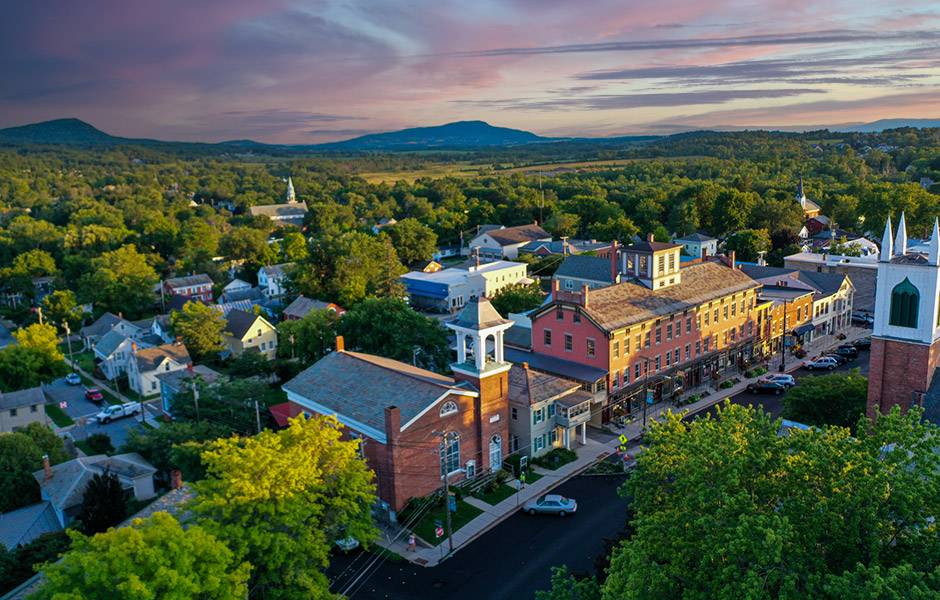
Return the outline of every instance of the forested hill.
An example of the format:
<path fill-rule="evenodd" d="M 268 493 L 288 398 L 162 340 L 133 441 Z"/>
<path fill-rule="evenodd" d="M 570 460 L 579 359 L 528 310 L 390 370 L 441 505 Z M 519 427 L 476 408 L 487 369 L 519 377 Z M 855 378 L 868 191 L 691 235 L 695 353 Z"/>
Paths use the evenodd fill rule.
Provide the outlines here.
<path fill-rule="evenodd" d="M 340 142 L 320 145 L 320 148 L 331 148 L 353 150 L 380 150 L 384 151 L 397 150 L 441 148 L 474 148 L 498 146 L 514 146 L 533 143 L 555 141 L 556 138 L 542 137 L 527 131 L 493 126 L 483 121 L 461 121 L 437 126 L 412 128 L 391 132 L 371 134 Z"/>

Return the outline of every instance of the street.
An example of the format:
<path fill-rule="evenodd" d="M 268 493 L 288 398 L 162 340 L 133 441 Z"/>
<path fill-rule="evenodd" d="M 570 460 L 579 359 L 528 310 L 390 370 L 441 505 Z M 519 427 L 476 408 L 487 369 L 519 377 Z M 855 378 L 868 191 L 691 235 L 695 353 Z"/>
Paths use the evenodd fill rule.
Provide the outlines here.
<path fill-rule="evenodd" d="M 84 394 L 86 389 L 84 385 L 68 385 L 62 377 L 46 385 L 45 390 L 50 401 L 57 404 L 66 403 L 63 411 L 73 419 L 76 424 L 69 432 L 76 441 L 82 440 L 91 435 L 98 433 L 106 433 L 111 439 L 112 444 L 117 450 L 127 439 L 131 431 L 141 427 L 139 415 L 116 420 L 103 426 L 90 418 L 99 412 L 107 403 L 96 404 L 86 400 Z M 84 426 L 80 425 L 80 420 L 83 416 L 87 422 Z"/>
<path fill-rule="evenodd" d="M 378 569 L 367 571 L 365 584 L 346 593 L 350 598 L 407 600 L 446 597 L 452 599 L 531 599 L 537 589 L 548 589 L 552 567 L 566 565 L 573 573 L 594 574 L 596 560 L 607 554 L 605 539 L 616 539 L 626 524 L 627 501 L 619 497 L 617 491 L 625 476 L 582 476 L 573 478 L 552 492 L 577 499 L 578 513 L 564 518 L 545 515 L 535 517 L 517 512 L 436 568 L 426 568 L 403 562 L 377 561 Z M 336 554 L 327 573 L 333 585 L 332 591 L 341 592 L 371 563 L 374 556 L 360 551 L 348 556 Z"/>
<path fill-rule="evenodd" d="M 756 394 L 745 391 L 731 397 L 730 401 L 738 405 L 761 407 L 775 418 L 780 417 L 783 410 L 783 404 L 782 399 L 785 394 L 779 396 L 771 394 Z M 849 361 L 845 364 L 831 371 L 811 371 L 802 367 L 791 373 L 796 379 L 799 386 L 799 381 L 805 378 L 823 375 L 833 372 L 846 372 L 857 367 L 861 374 L 867 376 L 869 364 L 869 350 L 861 350 L 857 358 Z M 715 416 L 717 409 L 717 404 L 685 418 L 688 419 L 701 417 L 709 414 Z M 787 359 L 800 362 L 803 360 L 791 357 Z"/>

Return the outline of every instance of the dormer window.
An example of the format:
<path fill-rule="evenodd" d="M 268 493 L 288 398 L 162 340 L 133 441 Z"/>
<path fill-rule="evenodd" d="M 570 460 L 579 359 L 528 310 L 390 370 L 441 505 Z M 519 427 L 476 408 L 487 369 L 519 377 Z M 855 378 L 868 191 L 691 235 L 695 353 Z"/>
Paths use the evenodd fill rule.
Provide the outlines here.
<path fill-rule="evenodd" d="M 456 403 L 452 401 L 446 401 L 442 406 L 439 413 L 440 417 L 445 417 L 454 414 L 458 413 L 458 407 Z"/>

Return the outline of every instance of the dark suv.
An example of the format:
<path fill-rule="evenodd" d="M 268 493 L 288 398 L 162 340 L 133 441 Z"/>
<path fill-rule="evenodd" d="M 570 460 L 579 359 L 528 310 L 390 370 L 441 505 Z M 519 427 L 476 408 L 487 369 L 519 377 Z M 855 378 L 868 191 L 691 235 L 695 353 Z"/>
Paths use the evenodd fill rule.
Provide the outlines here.
<path fill-rule="evenodd" d="M 779 395 L 786 391 L 786 386 L 778 382 L 767 380 L 761 380 L 757 382 L 747 385 L 747 391 L 757 394 L 761 394 L 766 393 Z"/>
<path fill-rule="evenodd" d="M 837 348 L 835 353 L 840 356 L 851 359 L 857 358 L 859 353 L 859 349 L 851 344 L 845 344 L 841 345 Z"/>

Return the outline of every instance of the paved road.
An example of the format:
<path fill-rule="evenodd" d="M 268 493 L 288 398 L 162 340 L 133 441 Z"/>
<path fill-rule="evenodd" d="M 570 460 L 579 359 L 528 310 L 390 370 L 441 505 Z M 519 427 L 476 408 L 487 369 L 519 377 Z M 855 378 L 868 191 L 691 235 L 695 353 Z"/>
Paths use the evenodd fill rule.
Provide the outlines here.
<path fill-rule="evenodd" d="M 394 600 L 447 599 L 527 600 L 532 598 L 535 590 L 548 588 L 551 566 L 567 565 L 573 572 L 594 573 L 596 559 L 607 554 L 605 539 L 615 539 L 625 526 L 627 501 L 617 496 L 617 489 L 624 480 L 623 476 L 597 477 L 579 475 L 552 491 L 578 499 L 578 514 L 564 518 L 515 514 L 437 567 L 426 568 L 404 563 L 383 562 L 362 587 L 349 596 L 355 600 L 384 599 Z M 336 578 L 334 591 L 341 591 L 353 572 L 358 574 L 369 556 L 360 553 L 350 556 L 336 556 L 328 572 L 331 579 Z"/>
<path fill-rule="evenodd" d="M 77 424 L 70 432 L 74 440 L 81 440 L 94 433 L 106 433 L 110 437 L 115 448 L 119 448 L 127 439 L 131 431 L 140 427 L 139 417 L 130 417 L 113 421 L 105 426 L 93 421 L 90 417 L 98 413 L 106 403 L 99 405 L 86 400 L 84 396 L 85 385 L 68 385 L 63 378 L 48 384 L 45 389 L 51 402 L 57 403 L 66 402 L 66 406 L 63 410 L 78 424 L 80 418 L 85 417 L 87 424 L 83 427 Z"/>
<path fill-rule="evenodd" d="M 780 417 L 783 409 L 782 395 L 778 396 L 770 394 L 755 394 L 744 391 L 730 398 L 731 402 L 745 406 L 761 406 L 774 417 Z M 860 351 L 858 358 L 849 361 L 844 365 L 833 370 L 837 372 L 845 372 L 857 367 L 860 373 L 867 376 L 869 364 L 869 351 Z M 791 373 L 798 382 L 802 379 L 830 373 L 828 371 L 812 371 L 801 368 Z M 691 418 L 710 414 L 714 416 L 717 408 L 713 406 L 708 409 L 695 414 Z"/>

